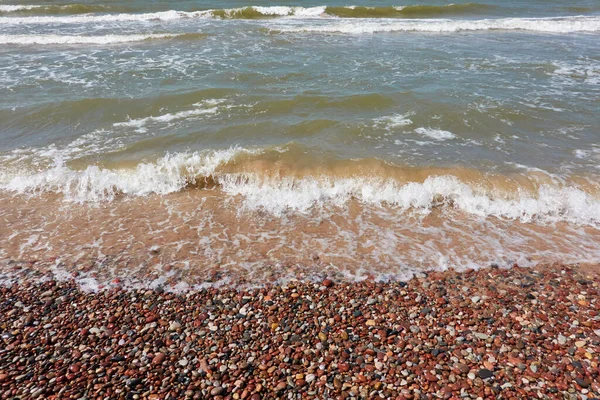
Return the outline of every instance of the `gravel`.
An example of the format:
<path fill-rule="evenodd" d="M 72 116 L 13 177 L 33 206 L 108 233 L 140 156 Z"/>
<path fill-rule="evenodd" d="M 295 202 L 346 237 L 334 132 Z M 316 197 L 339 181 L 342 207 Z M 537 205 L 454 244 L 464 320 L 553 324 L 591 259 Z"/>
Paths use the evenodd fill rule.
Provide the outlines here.
<path fill-rule="evenodd" d="M 600 398 L 598 355 L 600 351 L 600 280 L 575 266 L 552 265 L 534 268 L 484 269 L 478 271 L 431 273 L 407 282 L 381 283 L 297 282 L 254 289 L 215 288 L 183 293 L 172 293 L 159 290 L 107 290 L 94 293 L 82 291 L 73 282 L 25 282 L 0 289 L 0 398 L 145 399 L 378 398 L 412 399 L 429 398 Z"/>

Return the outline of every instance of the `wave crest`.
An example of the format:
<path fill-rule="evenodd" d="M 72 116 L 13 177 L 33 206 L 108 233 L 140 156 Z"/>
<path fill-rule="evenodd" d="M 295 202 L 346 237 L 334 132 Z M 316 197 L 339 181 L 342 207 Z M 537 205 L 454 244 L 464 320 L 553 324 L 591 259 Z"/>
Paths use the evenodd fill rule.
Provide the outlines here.
<path fill-rule="evenodd" d="M 431 5 L 415 5 L 395 7 L 366 7 L 368 6 L 340 7 L 328 6 L 325 10 L 326 14 L 333 16 L 345 18 L 426 18 L 450 15 L 472 15 L 488 13 L 495 7 L 486 4 L 470 3 L 464 4 L 451 4 L 439 6 Z"/>
<path fill-rule="evenodd" d="M 439 206 L 455 208 L 476 216 L 515 219 L 525 222 L 536 221 L 552 222 L 565 221 L 583 225 L 597 226 L 600 222 L 600 200 L 597 195 L 575 184 L 562 183 L 550 177 L 522 176 L 518 179 L 487 175 L 476 171 L 455 169 L 404 169 L 371 160 L 339 160 L 328 166 L 314 167 L 315 163 L 308 161 L 298 164 L 297 149 L 290 148 L 262 149 L 246 149 L 237 147 L 226 150 L 217 150 L 198 153 L 180 153 L 167 155 L 153 162 L 140 163 L 133 168 L 103 168 L 93 165 L 81 170 L 73 170 L 60 161 L 49 170 L 25 174 L 19 172 L 11 176 L 6 171 L 0 177 L 0 190 L 26 194 L 60 193 L 70 200 L 80 202 L 111 201 L 121 195 L 138 196 L 165 195 L 187 189 L 217 188 L 229 196 L 242 196 L 246 207 L 278 214 L 291 210 L 308 213 L 313 207 L 340 206 L 353 199 L 365 204 L 395 207 L 404 210 L 411 209 L 426 213 Z"/>
<path fill-rule="evenodd" d="M 491 30 L 520 31 L 555 33 L 600 32 L 600 17 L 587 17 L 579 16 L 577 17 L 528 18 L 513 18 L 470 20 L 415 20 L 389 21 L 364 21 L 360 22 L 342 21 L 326 24 L 309 24 L 302 26 L 279 26 L 273 31 L 287 33 L 331 33 L 354 34 L 365 34 L 393 32 L 419 32 L 448 33 L 468 31 L 487 31 Z"/>
<path fill-rule="evenodd" d="M 447 15 L 468 15 L 484 13 L 495 7 L 489 5 L 474 3 L 450 4 L 441 6 L 421 5 L 378 7 L 356 6 L 317 6 L 311 7 L 289 6 L 251 6 L 239 8 L 202 10 L 187 12 L 180 12 L 180 16 L 199 17 L 208 17 L 226 19 L 250 19 L 288 17 L 327 17 L 325 16 L 348 18 L 423 18 Z M 0 14 L 9 13 L 44 15 L 60 14 L 71 15 L 97 13 L 126 13 L 135 11 L 129 6 L 82 4 L 69 4 L 67 5 L 0 5 Z M 142 16 L 145 14 L 136 14 Z"/>
<path fill-rule="evenodd" d="M 122 12 L 129 12 L 134 10 L 131 7 L 116 5 L 86 4 L 66 4 L 64 5 L 0 5 L 0 15 L 16 13 L 21 14 L 49 15 L 58 14 L 70 15 L 94 13 Z"/>
<path fill-rule="evenodd" d="M 176 38 L 183 39 L 198 39 L 207 36 L 203 34 L 197 34 L 189 33 L 187 34 L 141 34 L 119 35 L 84 36 L 76 35 L 0 35 L 0 44 L 27 45 L 39 44 L 52 45 L 87 44 L 99 44 L 97 45 L 126 43 L 154 40 L 163 39 L 172 39 Z"/>

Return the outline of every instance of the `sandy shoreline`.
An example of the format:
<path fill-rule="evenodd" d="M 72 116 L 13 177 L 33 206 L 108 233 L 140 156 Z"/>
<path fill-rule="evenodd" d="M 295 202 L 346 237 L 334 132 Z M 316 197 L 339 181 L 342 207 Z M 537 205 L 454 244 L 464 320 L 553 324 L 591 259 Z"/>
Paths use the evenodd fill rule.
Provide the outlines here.
<path fill-rule="evenodd" d="M 106 290 L 95 293 L 83 292 L 70 282 L 23 283 L 0 288 L 0 398 L 221 398 L 225 399 L 294 398 L 549 398 L 588 399 L 600 397 L 598 357 L 600 350 L 600 281 L 596 268 L 555 265 L 532 268 L 486 269 L 461 273 L 429 273 L 427 277 L 392 283 L 338 283 L 327 280 L 318 284 L 297 282 L 251 290 L 213 289 L 177 294 L 153 290 Z"/>

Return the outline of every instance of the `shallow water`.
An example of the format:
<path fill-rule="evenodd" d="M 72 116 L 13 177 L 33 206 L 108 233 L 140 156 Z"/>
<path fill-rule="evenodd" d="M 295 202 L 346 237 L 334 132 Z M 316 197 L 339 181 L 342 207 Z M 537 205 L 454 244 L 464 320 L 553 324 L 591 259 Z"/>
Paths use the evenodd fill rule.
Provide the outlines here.
<path fill-rule="evenodd" d="M 94 261 L 99 275 L 141 279 L 167 265 L 173 282 L 196 284 L 213 278 L 215 265 L 225 266 L 218 276 L 257 282 L 322 273 L 326 269 L 356 280 L 363 276 L 406 277 L 419 270 L 562 260 L 599 263 L 600 193 L 598 132 L 600 96 L 600 8 L 596 1 L 541 1 L 437 2 L 381 1 L 349 4 L 339 1 L 326 2 L 235 2 L 160 2 L 0 3 L 0 201 L 4 226 L 0 233 L 0 257 L 6 260 L 41 260 L 63 271 L 84 259 Z"/>

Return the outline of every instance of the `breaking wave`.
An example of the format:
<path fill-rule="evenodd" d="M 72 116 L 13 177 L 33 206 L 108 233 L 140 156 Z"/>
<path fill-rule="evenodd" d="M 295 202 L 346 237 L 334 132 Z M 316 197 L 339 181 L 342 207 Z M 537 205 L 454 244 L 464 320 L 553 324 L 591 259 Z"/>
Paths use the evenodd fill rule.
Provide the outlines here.
<path fill-rule="evenodd" d="M 62 193 L 69 200 L 80 202 L 110 201 L 120 196 L 164 195 L 188 189 L 193 190 L 218 189 L 231 196 L 242 196 L 246 207 L 279 214 L 289 210 L 307 212 L 313 208 L 331 205 L 341 206 L 353 199 L 369 205 L 386 205 L 404 210 L 411 209 L 426 213 L 437 207 L 451 207 L 476 216 L 491 216 L 528 222 L 532 221 L 553 222 L 564 221 L 584 225 L 598 226 L 600 222 L 600 197 L 586 188 L 563 179 L 525 175 L 517 179 L 456 168 L 440 169 L 392 166 L 375 160 L 340 160 L 324 166 L 299 167 L 295 164 L 297 157 L 285 153 L 290 149 L 254 149 L 232 148 L 227 150 L 215 150 L 197 153 L 179 153 L 167 155 L 152 162 L 143 162 L 132 168 L 103 168 L 93 165 L 77 170 L 60 161 L 52 168 L 39 172 L 24 173 L 20 171 L 11 174 L 7 171 L 0 174 L 0 190 L 24 194 Z M 281 157 L 288 157 L 282 164 Z"/>
<path fill-rule="evenodd" d="M 187 38 L 200 38 L 206 36 L 202 34 L 131 34 L 129 35 L 109 35 L 91 36 L 69 35 L 0 35 L 0 44 L 28 45 L 37 44 L 57 45 L 80 44 L 114 44 L 136 42 L 160 39 Z"/>
<path fill-rule="evenodd" d="M 152 13 L 133 14 L 129 13 L 109 14 L 88 14 L 65 16 L 0 17 L 0 24 L 68 24 L 149 21 L 166 21 L 195 18 L 214 19 L 255 19 L 276 18 L 279 22 L 270 27 L 274 32 L 285 32 L 347 33 L 352 34 L 387 32 L 432 32 L 447 33 L 451 32 L 501 30 L 512 31 L 518 30 L 551 33 L 600 32 L 600 16 L 581 16 L 538 18 L 504 18 L 470 19 L 408 18 L 403 19 L 391 18 L 382 10 L 362 8 L 336 7 L 334 12 L 330 6 L 308 8 L 294 7 L 250 7 L 239 9 L 185 12 L 172 10 Z M 401 9 L 391 8 L 403 16 L 407 9 L 413 9 L 412 16 L 418 16 L 415 10 L 425 10 L 424 6 L 414 7 L 410 6 Z M 281 22 L 291 21 L 289 24 Z"/>
<path fill-rule="evenodd" d="M 129 7 L 125 6 L 92 4 L 66 4 L 64 5 L 0 5 L 0 15 L 5 14 L 17 13 L 20 14 L 34 14 L 38 15 L 59 14 L 71 15 L 92 13 L 125 12 L 129 12 L 133 10 Z"/>
<path fill-rule="evenodd" d="M 464 4 L 450 4 L 442 6 L 426 5 L 419 5 L 392 7 L 367 7 L 363 6 L 347 7 L 337 7 L 329 6 L 323 11 L 328 15 L 346 18 L 425 18 L 452 15 L 474 15 L 488 13 L 495 7 L 486 4 L 470 3 Z"/>
<path fill-rule="evenodd" d="M 466 31 L 487 31 L 491 30 L 524 31 L 555 33 L 600 32 L 600 17 L 590 17 L 578 16 L 576 17 L 529 18 L 512 18 L 469 20 L 457 20 L 441 19 L 424 20 L 420 19 L 396 21 L 392 20 L 378 21 L 338 21 L 326 24 L 320 23 L 291 26 L 278 26 L 273 29 L 278 32 L 303 32 L 356 34 L 389 32 L 419 32 L 448 33 Z"/>
<path fill-rule="evenodd" d="M 320 6 L 310 7 L 288 6 L 251 6 L 239 8 L 200 10 L 189 12 L 177 12 L 182 17 L 204 17 L 228 19 L 247 19 L 285 17 L 325 17 L 358 18 L 423 18 L 450 15 L 474 15 L 488 12 L 495 7 L 485 4 L 467 3 L 465 4 L 450 4 L 441 6 L 421 5 L 378 7 L 356 6 Z M 0 5 L 0 15 L 15 13 L 20 14 L 51 15 L 55 14 L 72 15 L 98 13 L 128 13 L 134 11 L 131 7 L 112 5 L 69 4 L 67 5 Z M 174 11 L 166 11 L 152 14 L 137 14 L 141 19 L 146 15 L 155 16 L 168 15 Z"/>

